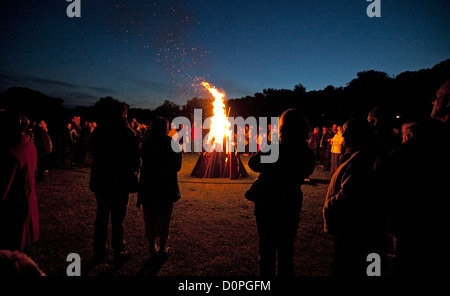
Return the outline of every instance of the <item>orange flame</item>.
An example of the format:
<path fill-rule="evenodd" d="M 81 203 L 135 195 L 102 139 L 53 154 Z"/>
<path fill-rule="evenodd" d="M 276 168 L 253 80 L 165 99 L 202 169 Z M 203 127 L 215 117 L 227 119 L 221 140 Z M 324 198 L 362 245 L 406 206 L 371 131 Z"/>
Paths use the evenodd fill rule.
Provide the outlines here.
<path fill-rule="evenodd" d="M 227 118 L 225 110 L 225 105 L 223 99 L 225 97 L 225 93 L 218 90 L 207 82 L 201 82 L 202 86 L 206 89 L 212 94 L 214 98 L 213 105 L 213 116 L 211 119 L 211 127 L 208 140 L 215 145 L 223 145 L 223 139 L 231 134 L 230 129 L 231 125 Z"/>

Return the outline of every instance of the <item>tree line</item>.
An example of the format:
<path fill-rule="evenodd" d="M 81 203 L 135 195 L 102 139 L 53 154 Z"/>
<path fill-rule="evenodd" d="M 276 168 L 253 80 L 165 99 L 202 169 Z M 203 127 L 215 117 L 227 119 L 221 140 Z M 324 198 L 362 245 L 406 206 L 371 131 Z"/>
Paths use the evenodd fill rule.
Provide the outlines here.
<path fill-rule="evenodd" d="M 341 124 L 350 118 L 359 117 L 365 118 L 369 110 L 377 106 L 384 107 L 392 113 L 393 118 L 399 118 L 404 121 L 428 118 L 437 89 L 450 75 L 450 58 L 430 68 L 414 71 L 405 71 L 394 77 L 390 76 L 384 72 L 372 70 L 357 73 L 356 77 L 343 87 L 337 87 L 330 85 L 321 90 L 307 91 L 303 84 L 298 84 L 292 89 L 277 89 L 269 88 L 250 96 L 225 100 L 226 109 L 230 117 L 265 117 L 278 116 L 285 110 L 291 108 L 298 108 L 306 115 L 312 126 L 328 126 L 335 123 Z M 95 121 L 97 117 L 97 109 L 106 101 L 115 99 L 111 97 L 100 98 L 95 104 L 88 106 L 78 106 L 72 109 L 65 107 L 63 99 L 49 97 L 37 91 L 19 87 L 14 87 L 6 90 L 0 94 L 0 108 L 19 111 L 34 121 L 45 120 L 48 124 L 50 129 L 61 128 L 74 116 L 80 116 L 83 121 Z M 183 116 L 193 119 L 193 109 L 202 109 L 204 118 L 212 116 L 212 99 L 194 97 L 181 106 L 167 99 L 163 104 L 152 110 L 140 108 L 130 108 L 128 114 L 130 119 L 135 119 L 139 122 L 148 124 L 155 116 L 162 116 L 170 120 L 178 116 Z"/>

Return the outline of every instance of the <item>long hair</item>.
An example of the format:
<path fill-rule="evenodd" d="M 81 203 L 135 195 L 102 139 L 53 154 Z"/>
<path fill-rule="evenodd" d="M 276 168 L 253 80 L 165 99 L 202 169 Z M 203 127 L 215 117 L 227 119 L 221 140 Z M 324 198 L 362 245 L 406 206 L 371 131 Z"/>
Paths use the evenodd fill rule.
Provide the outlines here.
<path fill-rule="evenodd" d="M 309 122 L 302 112 L 296 109 L 288 109 L 282 113 L 279 123 L 279 131 L 280 143 L 295 143 L 305 141 L 309 138 L 310 128 Z"/>

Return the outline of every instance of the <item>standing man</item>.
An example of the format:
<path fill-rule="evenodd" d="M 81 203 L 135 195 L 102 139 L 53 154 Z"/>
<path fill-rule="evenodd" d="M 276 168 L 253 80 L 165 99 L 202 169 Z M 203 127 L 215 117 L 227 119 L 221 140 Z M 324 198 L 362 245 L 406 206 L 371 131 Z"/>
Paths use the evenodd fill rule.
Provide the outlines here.
<path fill-rule="evenodd" d="M 124 228 L 123 224 L 126 214 L 129 194 L 137 191 L 138 180 L 137 176 L 140 165 L 140 153 L 138 140 L 134 132 L 127 124 L 127 105 L 111 98 L 99 104 L 99 119 L 98 127 L 93 131 L 90 142 L 92 157 L 92 163 L 90 181 L 90 188 L 95 194 L 97 202 L 97 210 L 94 228 L 94 262 L 106 258 L 106 244 L 109 216 L 111 212 L 112 234 L 111 244 L 114 251 L 114 258 L 116 262 L 122 262 L 129 259 L 130 255 L 125 248 L 124 239 Z"/>
<path fill-rule="evenodd" d="M 331 154 L 331 146 L 330 142 L 334 135 L 326 126 L 323 126 L 323 131 L 321 139 L 319 143 L 320 164 L 320 166 L 325 170 L 329 170 L 330 168 Z"/>
<path fill-rule="evenodd" d="M 38 181 L 42 181 L 44 177 L 44 173 L 47 169 L 47 162 L 49 154 L 52 152 L 53 148 L 52 142 L 48 132 L 47 124 L 44 120 L 40 120 L 37 128 L 35 132 L 35 144 L 37 152 L 37 156 L 36 179 Z"/>
<path fill-rule="evenodd" d="M 376 253 L 383 256 L 384 228 L 382 217 L 380 198 L 374 195 L 374 172 L 373 168 L 374 158 L 370 150 L 373 145 L 374 137 L 368 122 L 362 119 L 351 119 L 345 123 L 343 136 L 349 155 L 344 163 L 338 167 L 331 180 L 328 189 L 323 209 L 324 225 L 324 231 L 333 236 L 334 244 L 334 254 L 331 275 L 336 276 L 347 276 L 360 277 L 366 274 L 367 260 L 367 254 Z"/>
<path fill-rule="evenodd" d="M 450 80 L 447 80 L 437 91 L 430 119 L 418 123 L 422 132 L 415 134 L 413 141 L 408 141 L 390 153 L 376 168 L 384 194 L 389 202 L 389 227 L 397 240 L 394 264 L 394 275 L 405 277 L 411 276 L 418 277 L 441 277 L 448 274 L 449 259 L 448 252 L 449 248 L 448 231 L 448 212 L 449 206 L 448 189 L 450 158 L 449 150 L 450 98 Z"/>

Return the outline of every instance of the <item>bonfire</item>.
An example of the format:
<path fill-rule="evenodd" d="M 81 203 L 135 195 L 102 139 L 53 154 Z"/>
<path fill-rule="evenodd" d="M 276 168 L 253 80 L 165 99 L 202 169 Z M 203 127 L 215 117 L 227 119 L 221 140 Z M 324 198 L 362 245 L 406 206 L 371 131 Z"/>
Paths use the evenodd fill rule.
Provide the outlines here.
<path fill-rule="evenodd" d="M 213 115 L 211 119 L 210 132 L 208 137 L 208 141 L 211 145 L 210 151 L 202 152 L 191 174 L 193 176 L 204 178 L 224 178 L 237 179 L 247 177 L 247 172 L 239 156 L 233 147 L 234 143 L 233 133 L 231 129 L 231 125 L 227 116 L 224 101 L 225 93 L 218 90 L 207 82 L 201 82 L 202 86 L 214 97 L 213 106 Z"/>

